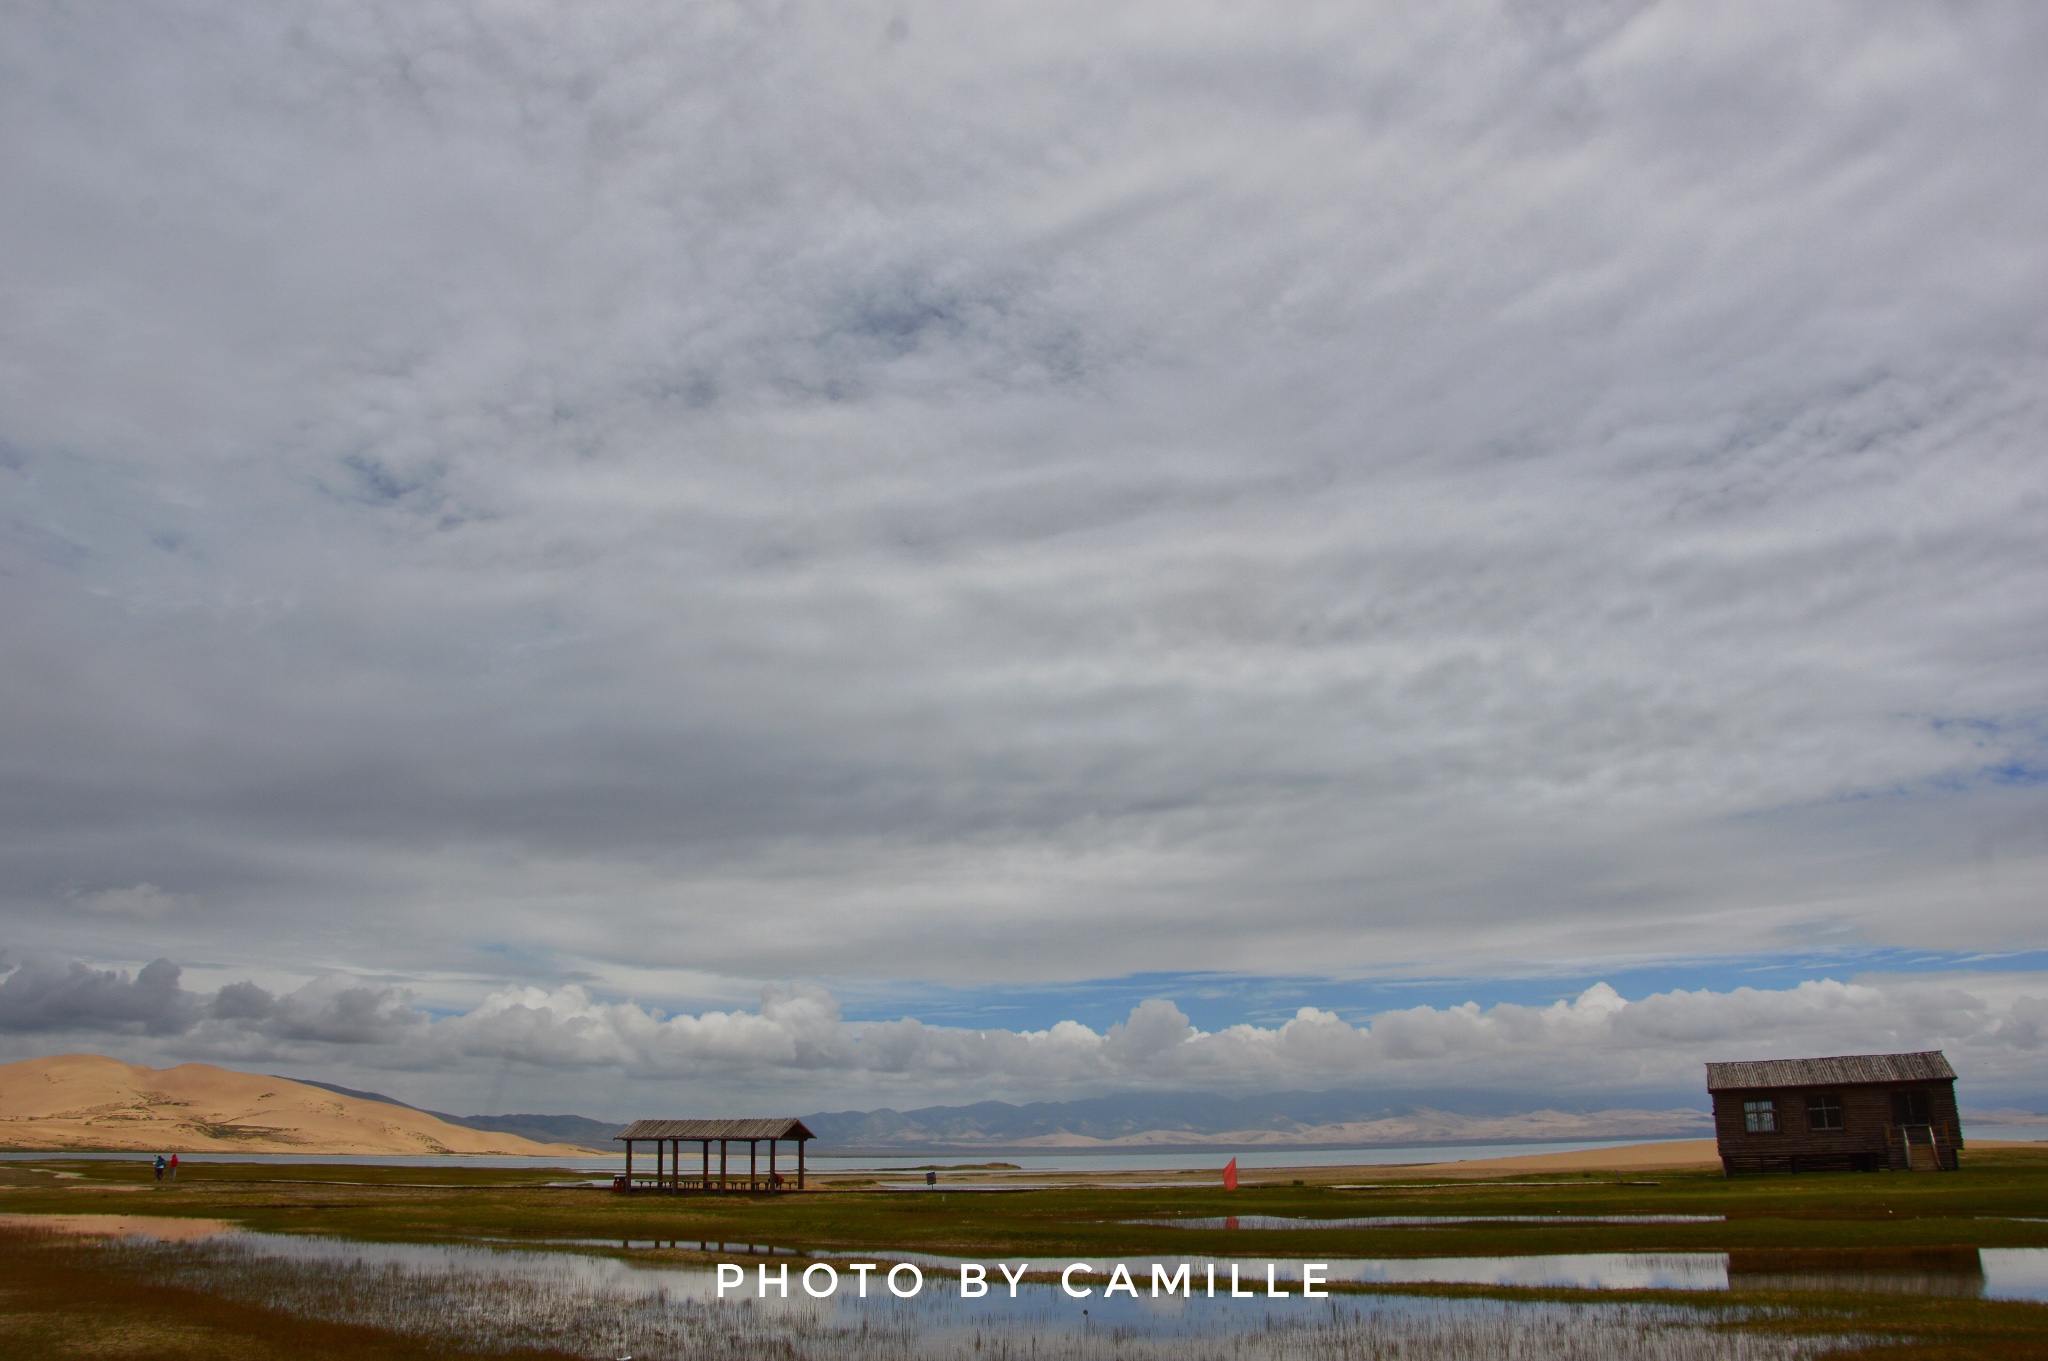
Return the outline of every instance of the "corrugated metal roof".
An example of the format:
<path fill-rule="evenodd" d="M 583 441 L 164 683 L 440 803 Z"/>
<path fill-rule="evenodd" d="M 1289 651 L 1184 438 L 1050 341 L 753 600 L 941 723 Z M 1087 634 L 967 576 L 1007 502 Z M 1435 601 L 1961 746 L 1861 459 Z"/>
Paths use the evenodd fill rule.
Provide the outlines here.
<path fill-rule="evenodd" d="M 644 1119 L 635 1121 L 613 1139 L 618 1140 L 656 1140 L 661 1139 L 722 1140 L 812 1139 L 816 1136 L 796 1118 L 719 1119 L 693 1119 L 670 1120 Z"/>
<path fill-rule="evenodd" d="M 1726 1062 L 1707 1063 L 1708 1091 L 1780 1087 L 1795 1087 L 1952 1080 L 1957 1076 L 1940 1050 L 1909 1053 L 1841 1056 L 1816 1058 Z"/>

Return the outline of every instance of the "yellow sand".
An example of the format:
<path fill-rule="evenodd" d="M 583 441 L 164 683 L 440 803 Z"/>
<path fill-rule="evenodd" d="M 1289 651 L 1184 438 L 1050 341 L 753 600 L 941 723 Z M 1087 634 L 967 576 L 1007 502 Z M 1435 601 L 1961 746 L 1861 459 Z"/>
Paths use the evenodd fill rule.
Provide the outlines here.
<path fill-rule="evenodd" d="M 158 1216 L 96 1214 L 0 1214 L 0 1228 L 40 1229 L 67 1236 L 92 1237 L 149 1237 L 166 1242 L 194 1241 L 241 1232 L 240 1226 L 225 1220 Z"/>
<path fill-rule="evenodd" d="M 1423 1174 L 1434 1176 L 1496 1176 L 1548 1172 L 1624 1172 L 1720 1166 L 1715 1139 L 1657 1142 L 1580 1151 L 1523 1155 L 1479 1160 L 1318 1170 L 1340 1172 L 1348 1178 L 1366 1177 L 1385 1178 Z M 2048 1143 L 1981 1139 L 1969 1141 L 1967 1148 L 1983 1152 L 2012 1149 L 2048 1150 Z"/>
<path fill-rule="evenodd" d="M 468 1129 L 407 1108 L 345 1096 L 301 1083 L 194 1063 L 158 1070 L 97 1055 L 73 1054 L 0 1065 L 0 1148 L 158 1152 L 228 1152 L 326 1154 L 474 1154 L 562 1156 L 587 1152 L 566 1144 L 542 1144 L 513 1135 Z"/>
<path fill-rule="evenodd" d="M 1407 1167 L 1408 1173 L 1424 1170 L 1436 1175 L 1489 1174 L 1512 1174 L 1534 1172 L 1620 1171 L 1659 1168 L 1677 1168 L 1720 1164 L 1715 1140 L 1701 1139 L 1650 1143 L 1570 1152 L 1545 1153 L 1441 1163 Z"/>

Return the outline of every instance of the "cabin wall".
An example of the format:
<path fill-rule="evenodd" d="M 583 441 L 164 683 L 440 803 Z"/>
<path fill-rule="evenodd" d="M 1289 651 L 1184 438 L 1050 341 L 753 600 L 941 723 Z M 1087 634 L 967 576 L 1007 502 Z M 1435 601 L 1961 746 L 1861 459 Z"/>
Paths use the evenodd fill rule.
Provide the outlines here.
<path fill-rule="evenodd" d="M 1737 1172 L 1908 1169 L 1906 1145 L 1893 1120 L 1893 1096 L 1899 1092 L 1925 1092 L 1942 1168 L 1954 1171 L 1962 1139 L 1952 1081 L 1722 1090 L 1712 1093 L 1718 1147 L 1726 1172 Z M 1843 1108 L 1842 1130 L 1813 1129 L 1808 1122 L 1808 1097 L 1821 1095 L 1837 1097 Z M 1776 1102 L 1777 1132 L 1751 1134 L 1746 1127 L 1744 1103 L 1764 1098 Z"/>

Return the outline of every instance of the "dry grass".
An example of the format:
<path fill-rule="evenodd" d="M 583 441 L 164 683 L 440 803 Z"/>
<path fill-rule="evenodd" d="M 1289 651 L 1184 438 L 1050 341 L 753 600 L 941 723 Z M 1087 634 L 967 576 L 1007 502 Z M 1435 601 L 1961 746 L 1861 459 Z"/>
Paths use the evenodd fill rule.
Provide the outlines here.
<path fill-rule="evenodd" d="M 276 1361 L 360 1361 L 368 1357 L 404 1361 L 444 1358 L 459 1350 L 444 1339 L 417 1337 L 346 1321 L 305 1318 L 135 1272 L 135 1254 L 86 1241 L 36 1233 L 0 1232 L 0 1278 L 7 1286 L 0 1298 L 0 1356 L 29 1358 L 147 1358 L 151 1361 Z M 522 1353 L 534 1361 L 562 1353 Z"/>

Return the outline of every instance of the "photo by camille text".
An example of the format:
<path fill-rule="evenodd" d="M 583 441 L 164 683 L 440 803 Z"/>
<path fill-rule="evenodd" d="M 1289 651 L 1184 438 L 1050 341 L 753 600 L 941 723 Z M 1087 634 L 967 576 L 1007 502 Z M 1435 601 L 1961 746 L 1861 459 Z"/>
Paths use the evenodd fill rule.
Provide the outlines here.
<path fill-rule="evenodd" d="M 1328 1263 L 1263 1263 L 1263 1279 L 1237 1262 L 1219 1264 L 1213 1261 L 1200 1264 L 1185 1261 L 1149 1263 L 1151 1298 L 1166 1296 L 1247 1299 L 1326 1298 Z M 796 1287 L 814 1299 L 836 1297 L 841 1287 L 840 1268 L 825 1262 L 813 1262 L 795 1278 Z M 1089 1262 L 1072 1262 L 1057 1270 L 1058 1285 L 1069 1298 L 1084 1299 L 1093 1296 L 1104 1272 Z M 924 1269 L 913 1262 L 898 1262 L 887 1267 L 880 1284 L 896 1299 L 916 1297 L 925 1287 Z M 751 1296 L 757 1298 L 790 1298 L 791 1280 L 790 1264 L 757 1264 Z M 988 1298 L 990 1263 L 962 1262 L 957 1265 L 961 1299 Z M 723 1301 L 730 1290 L 748 1298 L 747 1268 L 740 1263 L 722 1262 L 717 1265 L 717 1297 Z M 1051 1267 L 1034 1273 L 1029 1262 L 993 1264 L 1013 1300 L 1025 1278 L 1051 1279 Z M 1103 1299 L 1122 1293 L 1138 1299 L 1141 1290 L 1126 1263 L 1115 1263 L 1100 1288 Z M 854 1278 L 849 1287 L 854 1298 L 869 1299 L 870 1275 L 884 1269 L 879 1262 L 850 1262 L 844 1268 Z M 1284 1287 L 1298 1281 L 1299 1291 Z"/>

